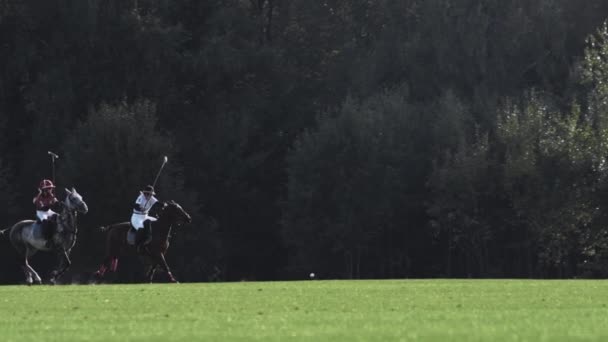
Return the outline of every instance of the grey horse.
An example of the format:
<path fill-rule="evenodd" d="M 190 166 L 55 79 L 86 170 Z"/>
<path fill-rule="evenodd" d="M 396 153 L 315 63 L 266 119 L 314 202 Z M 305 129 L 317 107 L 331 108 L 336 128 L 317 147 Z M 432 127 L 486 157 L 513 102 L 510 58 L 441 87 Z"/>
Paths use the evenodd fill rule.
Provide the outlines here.
<path fill-rule="evenodd" d="M 19 253 L 24 257 L 22 267 L 25 274 L 27 285 L 34 283 L 41 284 L 42 280 L 36 271 L 30 265 L 28 259 L 38 251 L 56 252 L 58 259 L 58 263 L 57 268 L 52 271 L 49 280 L 51 284 L 55 284 L 57 280 L 69 267 L 71 263 L 69 256 L 71 250 L 75 244 L 78 230 L 77 225 L 77 213 L 87 214 L 89 208 L 79 193 L 73 187 L 72 190 L 65 189 L 66 193 L 66 197 L 62 204 L 62 208 L 56 216 L 57 227 L 53 239 L 52 248 L 47 247 L 47 241 L 44 236 L 43 230 L 40 224 L 32 220 L 23 220 L 17 223 L 10 228 L 0 231 L 0 235 L 8 231 L 9 237 L 12 244 Z"/>

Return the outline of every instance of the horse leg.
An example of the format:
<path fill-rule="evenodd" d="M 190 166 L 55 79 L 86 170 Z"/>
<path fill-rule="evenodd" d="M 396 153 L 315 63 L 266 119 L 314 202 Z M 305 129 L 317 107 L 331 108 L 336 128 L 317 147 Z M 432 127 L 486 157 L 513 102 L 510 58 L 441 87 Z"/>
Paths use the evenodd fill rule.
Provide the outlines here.
<path fill-rule="evenodd" d="M 30 270 L 31 268 L 30 269 L 28 262 L 29 254 L 29 250 L 26 246 L 25 251 L 24 262 L 22 268 L 25 274 L 26 279 L 25 280 L 27 285 L 31 285 L 33 283 L 32 274 Z"/>
<path fill-rule="evenodd" d="M 70 258 L 68 252 L 64 250 L 63 253 L 62 258 L 64 262 L 62 263 L 63 267 L 61 268 L 57 277 L 59 278 L 61 276 L 68 270 L 72 263 Z"/>
<path fill-rule="evenodd" d="M 41 278 L 40 277 L 34 269 L 29 265 L 29 261 L 28 261 L 30 254 L 30 250 L 26 246 L 25 255 L 23 269 L 26 276 L 26 281 L 27 285 L 30 285 L 35 282 L 37 284 L 41 284 L 42 282 Z"/>
<path fill-rule="evenodd" d="M 59 268 L 51 272 L 51 278 L 50 280 L 52 284 L 56 283 L 57 279 L 64 274 L 67 269 L 71 266 L 71 261 L 69 258 L 67 251 L 63 250 L 61 251 L 63 252 L 58 253 L 59 261 Z"/>
<path fill-rule="evenodd" d="M 28 268 L 29 267 L 31 272 L 33 275 L 34 279 L 34 283 L 38 285 L 42 284 L 42 280 L 38 273 L 28 264 Z"/>
<path fill-rule="evenodd" d="M 164 269 L 166 272 L 170 282 L 174 283 L 178 283 L 178 282 L 172 274 L 166 261 L 163 253 L 159 253 L 158 258 L 160 260 L 160 264 Z"/>
<path fill-rule="evenodd" d="M 116 272 L 118 266 L 118 262 L 119 258 L 116 256 L 108 256 L 106 257 L 105 257 L 99 268 L 93 275 L 93 276 L 95 280 L 93 281 L 101 281 L 104 279 L 106 272 L 110 271 L 111 272 Z"/>
<path fill-rule="evenodd" d="M 153 280 L 157 269 L 157 265 L 153 266 L 155 267 L 152 267 L 150 271 L 148 276 L 149 278 L 149 282 L 152 283 L 153 283 Z"/>
<path fill-rule="evenodd" d="M 149 245 L 137 246 L 136 251 L 140 259 L 145 266 L 144 270 L 145 276 L 149 283 L 152 283 L 155 273 L 160 261 L 158 257 L 153 254 L 150 249 Z"/>
<path fill-rule="evenodd" d="M 23 269 L 26 275 L 26 282 L 28 285 L 32 285 L 34 283 L 39 285 L 43 282 L 41 278 L 38 274 L 29 264 L 28 260 L 26 259 L 24 264 Z"/>
<path fill-rule="evenodd" d="M 103 262 L 101 264 L 99 268 L 93 275 L 97 281 L 103 279 L 104 275 L 108 268 L 107 263 L 107 259 L 109 258 L 105 258 Z"/>
<path fill-rule="evenodd" d="M 146 273 L 146 276 L 150 284 L 151 282 L 152 284 L 156 269 L 158 265 L 154 263 L 150 263 L 148 267 L 148 269 Z"/>
<path fill-rule="evenodd" d="M 99 268 L 94 274 L 97 279 L 102 279 L 104 276 L 107 270 L 111 270 L 112 268 L 112 262 L 113 258 L 109 256 L 108 256 L 106 257 L 105 257 Z"/>
<path fill-rule="evenodd" d="M 32 285 L 33 282 L 32 275 L 27 265 L 23 265 L 22 268 L 24 272 L 25 276 L 25 281 L 27 285 Z"/>

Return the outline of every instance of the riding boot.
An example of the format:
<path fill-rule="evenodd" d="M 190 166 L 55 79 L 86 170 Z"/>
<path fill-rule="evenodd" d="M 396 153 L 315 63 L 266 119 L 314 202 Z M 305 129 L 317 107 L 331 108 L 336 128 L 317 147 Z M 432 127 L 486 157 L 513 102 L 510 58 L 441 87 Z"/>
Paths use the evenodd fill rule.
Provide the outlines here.
<path fill-rule="evenodd" d="M 51 249 L 55 249 L 55 244 L 53 238 L 54 237 L 52 237 L 47 240 L 45 245 L 47 249 L 48 248 Z"/>
<path fill-rule="evenodd" d="M 141 228 L 136 230 L 135 240 L 135 244 L 136 250 L 140 253 L 142 252 L 142 248 L 144 245 L 145 239 L 145 235 L 144 228 Z"/>
<path fill-rule="evenodd" d="M 150 220 L 146 220 L 144 223 L 143 234 L 143 244 L 148 244 L 151 242 L 152 236 L 152 226 L 151 228 L 152 223 Z"/>
<path fill-rule="evenodd" d="M 46 240 L 46 242 L 45 246 L 50 249 L 54 249 L 55 245 L 53 240 L 54 236 L 54 230 L 51 222 L 45 219 L 42 223 L 42 228 L 44 236 Z"/>

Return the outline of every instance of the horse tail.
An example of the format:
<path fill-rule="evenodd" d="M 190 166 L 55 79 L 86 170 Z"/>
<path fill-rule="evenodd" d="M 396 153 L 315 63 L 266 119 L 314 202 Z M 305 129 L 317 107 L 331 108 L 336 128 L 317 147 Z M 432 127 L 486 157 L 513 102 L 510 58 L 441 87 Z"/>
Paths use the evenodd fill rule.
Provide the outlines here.
<path fill-rule="evenodd" d="M 100 226 L 99 229 L 103 232 L 108 232 L 120 224 L 108 224 L 110 225 Z"/>
<path fill-rule="evenodd" d="M 108 224 L 110 225 L 100 226 L 99 228 L 101 232 L 107 232 L 111 230 L 116 226 L 118 225 L 116 224 Z"/>
<path fill-rule="evenodd" d="M 115 228 L 120 227 L 125 225 L 129 225 L 129 223 L 127 222 L 120 222 L 122 223 L 108 224 L 110 225 L 100 226 L 99 228 L 101 232 L 108 232 Z"/>

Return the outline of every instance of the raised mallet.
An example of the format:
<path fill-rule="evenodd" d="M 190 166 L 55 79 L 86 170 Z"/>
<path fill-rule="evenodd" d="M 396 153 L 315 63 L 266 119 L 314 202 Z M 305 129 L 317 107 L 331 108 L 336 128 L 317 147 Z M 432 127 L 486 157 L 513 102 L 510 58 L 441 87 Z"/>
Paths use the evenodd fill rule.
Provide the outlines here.
<path fill-rule="evenodd" d="M 50 151 L 47 151 L 47 154 L 51 156 L 52 168 L 52 180 L 54 184 L 55 182 L 55 159 L 59 159 L 59 157 L 57 154 Z"/>
<path fill-rule="evenodd" d="M 165 165 L 168 161 L 168 157 L 166 156 L 164 156 L 162 165 L 161 166 L 156 176 L 152 185 L 153 187 L 155 186 L 157 181 L 159 177 L 161 172 L 163 169 Z"/>

